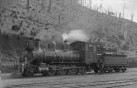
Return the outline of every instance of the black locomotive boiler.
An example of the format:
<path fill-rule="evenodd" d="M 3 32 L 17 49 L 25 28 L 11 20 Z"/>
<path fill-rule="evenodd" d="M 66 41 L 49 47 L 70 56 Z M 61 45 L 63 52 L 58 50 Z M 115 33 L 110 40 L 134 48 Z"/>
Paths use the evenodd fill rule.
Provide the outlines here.
<path fill-rule="evenodd" d="M 121 72 L 119 71 L 125 72 L 126 70 L 127 64 L 127 60 L 126 55 L 120 54 L 119 54 L 113 50 L 109 50 L 105 49 L 101 43 L 94 43 L 77 41 L 70 44 L 70 49 L 63 51 L 65 50 L 61 50 L 51 49 L 53 50 L 46 49 L 42 49 L 39 47 L 40 43 L 40 40 L 36 39 L 30 39 L 28 43 L 27 42 L 26 54 L 22 57 L 20 59 L 20 71 L 23 77 L 24 76 L 31 76 L 37 73 L 40 73 L 45 76 L 46 75 L 50 75 L 48 76 L 55 75 L 63 75 L 72 74 L 70 75 L 79 74 L 83 74 L 88 71 L 90 71 L 93 69 L 95 73 L 115 72 Z"/>

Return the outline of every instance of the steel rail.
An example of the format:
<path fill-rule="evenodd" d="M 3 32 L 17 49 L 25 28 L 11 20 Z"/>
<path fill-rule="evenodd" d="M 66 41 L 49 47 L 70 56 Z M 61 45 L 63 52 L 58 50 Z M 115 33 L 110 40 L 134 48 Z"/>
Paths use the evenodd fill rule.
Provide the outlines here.
<path fill-rule="evenodd" d="M 50 85 L 55 86 L 60 85 L 64 86 L 62 85 L 67 85 L 72 84 L 76 86 L 77 87 L 93 87 L 100 86 L 104 86 L 109 85 L 106 87 L 102 87 L 105 88 L 113 88 L 123 86 L 132 85 L 136 83 L 137 82 L 137 78 L 133 78 L 135 79 L 127 79 L 113 80 L 100 81 L 88 82 L 63 82 L 59 83 L 49 82 L 38 82 L 34 83 L 22 84 L 14 85 L 10 85 L 4 88 L 21 88 L 28 87 L 26 88 L 33 86 L 31 87 L 35 86 L 39 86 Z"/>

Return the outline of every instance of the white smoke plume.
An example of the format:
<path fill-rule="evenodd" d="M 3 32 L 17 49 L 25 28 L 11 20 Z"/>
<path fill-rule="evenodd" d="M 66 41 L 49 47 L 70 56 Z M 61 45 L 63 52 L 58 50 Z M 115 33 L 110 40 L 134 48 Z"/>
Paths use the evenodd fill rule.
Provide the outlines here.
<path fill-rule="evenodd" d="M 64 41 L 66 41 L 70 43 L 77 41 L 88 42 L 89 40 L 89 36 L 82 30 L 72 30 L 68 33 L 64 33 L 62 34 L 63 40 Z"/>

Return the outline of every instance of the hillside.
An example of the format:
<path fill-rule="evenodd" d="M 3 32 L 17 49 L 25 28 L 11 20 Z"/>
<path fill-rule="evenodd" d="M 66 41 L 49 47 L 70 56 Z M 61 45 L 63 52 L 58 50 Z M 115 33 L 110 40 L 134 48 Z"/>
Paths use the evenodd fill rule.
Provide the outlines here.
<path fill-rule="evenodd" d="M 76 0 L 28 0 L 1 0 L 0 17 L 0 24 L 1 36 L 5 35 L 6 34 L 12 34 L 31 37 L 37 37 L 44 41 L 57 40 L 55 41 L 62 42 L 62 34 L 65 33 L 69 32 L 71 30 L 79 29 L 84 31 L 87 35 L 89 35 L 92 40 L 92 41 L 96 41 L 100 39 L 101 41 L 106 43 L 109 47 L 113 46 L 119 48 L 117 49 L 126 50 L 136 50 L 137 48 L 137 38 L 136 40 L 137 34 L 137 23 L 135 23 L 129 20 L 124 19 L 120 17 L 116 17 L 111 15 L 109 11 L 105 13 L 101 13 L 97 11 L 89 9 L 80 5 Z M 17 41 L 11 39 L 9 43 L 9 40 L 5 41 L 2 36 L 0 39 L 1 43 L 0 42 L 1 52 L 5 46 L 4 50 L 8 51 L 11 50 L 15 51 L 16 54 L 16 47 L 13 46 L 17 46 L 20 44 L 16 44 L 21 40 L 15 40 Z"/>

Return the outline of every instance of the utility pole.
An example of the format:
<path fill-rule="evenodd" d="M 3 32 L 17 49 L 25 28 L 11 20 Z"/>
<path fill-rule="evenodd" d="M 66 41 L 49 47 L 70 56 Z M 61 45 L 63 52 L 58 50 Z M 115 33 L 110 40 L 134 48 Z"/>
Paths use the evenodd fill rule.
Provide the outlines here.
<path fill-rule="evenodd" d="M 29 11 L 30 5 L 30 0 L 27 0 L 27 11 Z"/>
<path fill-rule="evenodd" d="M 48 11 L 46 12 L 50 12 L 51 8 L 52 0 L 49 0 L 49 1 Z"/>
<path fill-rule="evenodd" d="M 125 0 L 124 0 L 123 11 L 123 17 L 124 19 L 125 7 L 126 7 Z"/>
<path fill-rule="evenodd" d="M 132 23 L 133 21 L 133 19 L 134 15 L 132 11 L 131 18 Z"/>
<path fill-rule="evenodd" d="M 89 0 L 89 6 L 91 10 L 92 8 L 92 0 Z"/>

